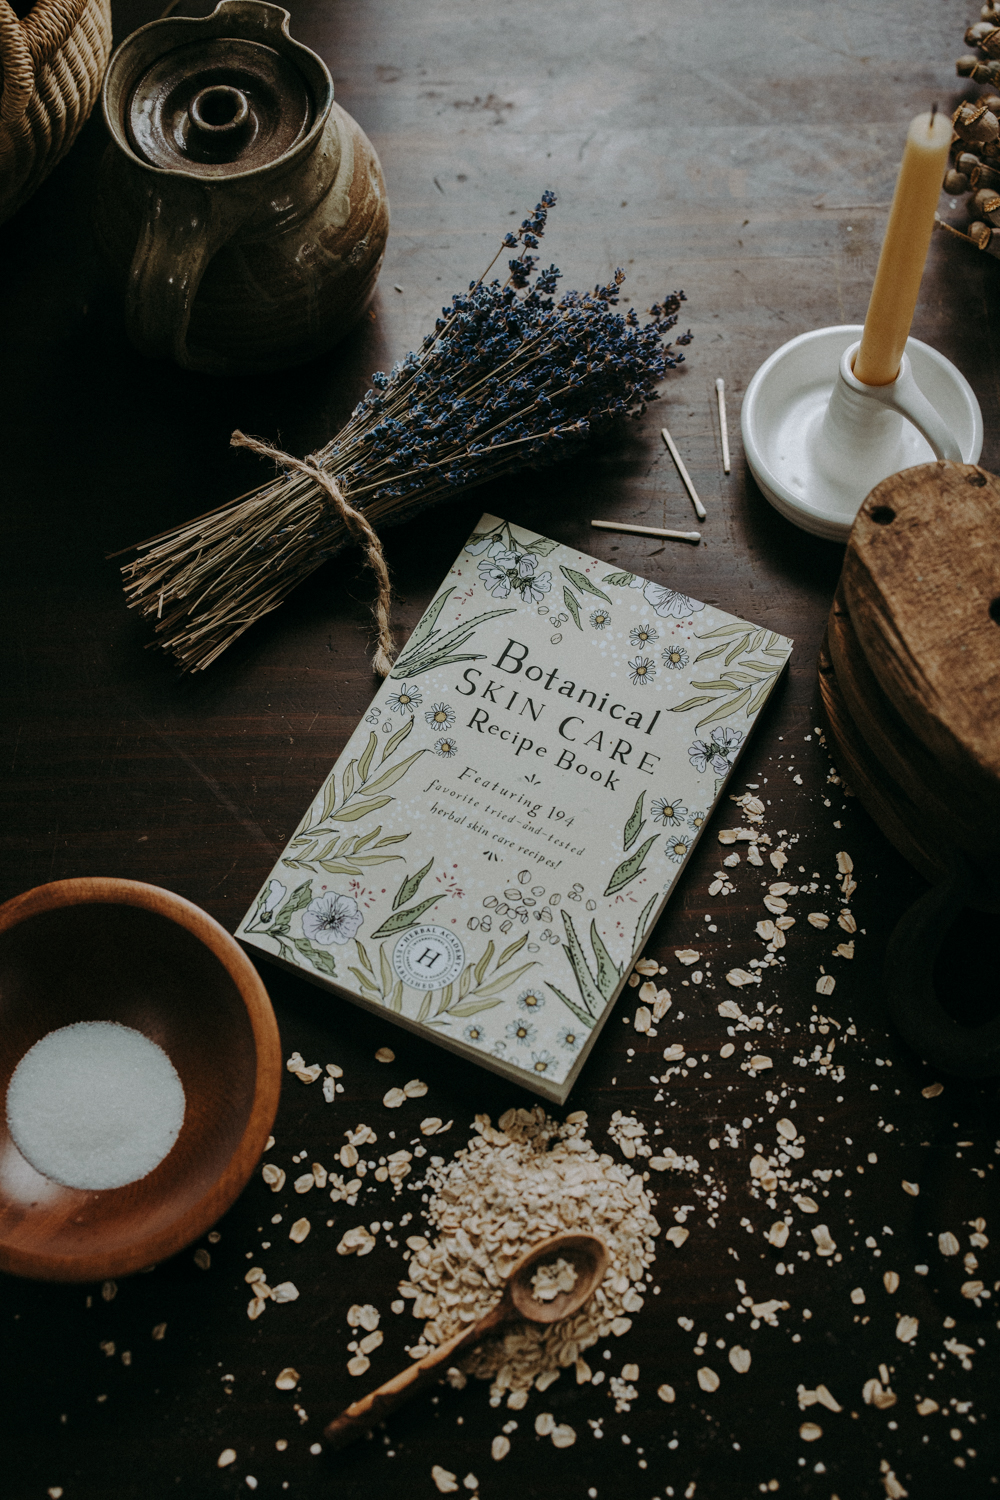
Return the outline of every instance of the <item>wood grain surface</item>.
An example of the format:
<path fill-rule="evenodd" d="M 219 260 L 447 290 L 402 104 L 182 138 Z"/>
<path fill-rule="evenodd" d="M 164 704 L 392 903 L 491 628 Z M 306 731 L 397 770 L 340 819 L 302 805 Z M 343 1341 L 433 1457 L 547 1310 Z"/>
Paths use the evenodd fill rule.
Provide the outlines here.
<path fill-rule="evenodd" d="M 180 679 L 125 607 L 112 552 L 245 492 L 265 476 L 257 459 L 228 447 L 235 426 L 302 455 L 330 437 L 367 387 L 369 374 L 406 354 L 548 186 L 560 196 L 542 250 L 573 286 L 592 286 L 622 264 L 637 310 L 681 286 L 694 341 L 656 408 L 575 462 L 470 494 L 385 536 L 402 644 L 483 508 L 795 638 L 791 667 L 739 764 L 730 791 L 757 790 L 773 847 L 785 840 L 793 927 L 757 986 L 732 989 L 723 975 L 769 957 L 756 931 L 771 870 L 716 839 L 743 816 L 728 800 L 707 830 L 651 943 L 675 1002 L 653 1037 L 633 1029 L 634 996 L 608 1025 L 567 1107 L 588 1110 L 594 1144 L 620 1160 L 607 1126 L 618 1109 L 700 1164 L 697 1173 L 649 1174 L 664 1231 L 682 1218 L 690 1235 L 679 1250 L 661 1236 L 644 1307 L 628 1332 L 588 1351 L 605 1383 L 577 1385 L 570 1372 L 518 1412 L 491 1406 L 484 1384 L 427 1393 L 342 1456 L 313 1451 L 327 1422 L 364 1392 L 347 1372 L 350 1305 L 373 1302 L 386 1335 L 366 1377 L 376 1384 L 404 1365 L 420 1325 L 389 1311 L 427 1190 L 415 1171 L 397 1199 L 386 1182 L 349 1209 L 320 1193 L 271 1192 L 257 1174 L 208 1242 L 113 1287 L 2 1282 L 3 1494 L 13 1500 L 240 1496 L 435 1498 L 435 1464 L 494 1500 L 517 1494 L 549 1500 L 745 1500 L 763 1493 L 846 1500 L 992 1495 L 997 1477 L 997 1299 L 962 1296 L 963 1284 L 997 1282 L 996 1086 L 939 1079 L 887 1026 L 881 995 L 886 937 L 924 885 L 847 793 L 818 736 L 817 655 L 844 553 L 778 518 L 747 477 L 737 434 L 740 396 L 761 361 L 795 333 L 863 319 L 907 123 L 919 109 L 956 102 L 953 62 L 972 14 L 953 0 L 891 0 L 873 7 L 763 0 L 754 5 L 503 0 L 294 0 L 291 32 L 329 62 L 339 99 L 380 152 L 393 214 L 374 315 L 330 357 L 276 377 L 220 382 L 140 359 L 125 341 L 120 303 L 96 250 L 90 215 L 105 129 L 97 118 L 40 192 L 0 233 L 0 421 L 3 425 L 1 900 L 61 877 L 114 875 L 163 885 L 195 902 L 232 931 L 369 701 L 370 579 L 347 552 L 200 678 Z M 415 1140 L 424 1114 L 455 1122 L 433 1147 L 447 1159 L 467 1141 L 473 1116 L 533 1101 L 495 1078 L 262 964 L 285 1052 L 344 1069 L 334 1104 L 286 1072 L 272 1154 L 291 1182 L 315 1160 L 330 1165 L 348 1129 L 369 1122 L 383 1147 Z M 997 468 L 999 268 L 952 237 L 935 237 L 913 331 L 958 363 L 984 407 L 986 469 Z M 989 930 L 966 924 L 945 948 L 939 992 L 968 1016 L 994 1002 Z M 792 1194 L 768 1202 L 749 1171 L 754 1155 L 777 1156 L 781 1118 L 795 1122 L 805 1155 L 778 1165 L 811 1180 L 817 1215 L 794 1208 L 784 1250 L 764 1238 Z M 709 513 L 698 548 L 591 530 L 591 517 L 690 529 L 692 509 L 658 433 L 667 424 Z M 301 1293 L 250 1321 L 245 1271 L 256 1265 Z M 713 383 L 723 375 L 729 396 L 733 474 L 723 474 Z M 382 1224 L 370 1256 L 337 1256 L 340 1234 L 359 1222 Z M 157 15 L 161 0 L 117 0 L 116 39 Z M 576 1444 L 560 1451 L 534 1431 L 539 1412 L 576 1429 Z M 844 902 L 838 852 L 852 857 L 854 936 L 836 923 Z M 392 1113 L 382 1095 L 416 1077 L 429 1094 Z M 717 1008 L 730 999 L 764 1029 L 744 1031 Z M 673 955 L 689 946 L 702 954 L 700 986 Z M 816 1255 L 815 1224 L 826 1223 L 837 1253 Z M 513 1421 L 508 1456 L 492 1459 L 491 1442 Z M 753 1355 L 744 1376 L 728 1360 L 735 1343 Z M 304 1214 L 312 1232 L 296 1245 L 288 1225 Z M 299 1373 L 295 1390 L 274 1386 L 286 1366 Z M 902 1316 L 919 1320 L 915 1338 L 896 1336 Z M 961 1254 L 939 1253 L 942 1232 L 955 1234 Z M 777 1302 L 772 1324 L 746 1307 Z M 811 1399 L 822 1384 L 841 1411 Z"/>

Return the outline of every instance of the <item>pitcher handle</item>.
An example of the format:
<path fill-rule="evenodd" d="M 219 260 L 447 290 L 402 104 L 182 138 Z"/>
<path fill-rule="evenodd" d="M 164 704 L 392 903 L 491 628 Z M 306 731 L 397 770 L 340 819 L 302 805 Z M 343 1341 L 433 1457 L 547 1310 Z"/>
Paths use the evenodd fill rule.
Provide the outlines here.
<path fill-rule="evenodd" d="M 126 293 L 126 324 L 129 338 L 139 351 L 152 357 L 171 358 L 185 369 L 211 369 L 211 360 L 192 355 L 188 348 L 187 335 L 194 301 L 209 261 L 252 213 L 252 203 L 224 202 L 200 184 L 174 178 L 164 187 L 155 179 L 148 188 L 143 221 L 131 262 Z"/>

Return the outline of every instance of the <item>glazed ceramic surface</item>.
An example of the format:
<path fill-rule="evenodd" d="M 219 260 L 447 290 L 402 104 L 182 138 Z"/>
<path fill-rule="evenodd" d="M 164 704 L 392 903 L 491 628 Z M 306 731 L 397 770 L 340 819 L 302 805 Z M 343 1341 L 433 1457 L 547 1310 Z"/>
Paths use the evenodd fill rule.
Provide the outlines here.
<path fill-rule="evenodd" d="M 332 346 L 362 314 L 374 290 L 388 231 L 388 203 L 377 154 L 358 124 L 334 102 L 332 77 L 322 60 L 288 35 L 289 12 L 257 0 L 224 0 L 204 19 L 173 17 L 142 27 L 119 48 L 108 69 L 103 108 L 112 140 L 102 165 L 97 207 L 97 235 L 124 279 L 127 324 L 133 344 L 150 356 L 172 358 L 184 368 L 219 373 L 241 373 L 280 368 L 310 359 Z"/>

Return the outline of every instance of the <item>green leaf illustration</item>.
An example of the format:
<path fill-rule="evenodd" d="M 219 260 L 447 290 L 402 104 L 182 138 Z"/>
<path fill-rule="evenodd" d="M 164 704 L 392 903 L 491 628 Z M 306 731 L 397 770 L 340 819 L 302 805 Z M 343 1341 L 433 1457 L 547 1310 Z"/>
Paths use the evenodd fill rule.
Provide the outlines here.
<path fill-rule="evenodd" d="M 397 977 L 397 981 L 390 994 L 387 1002 L 390 1009 L 399 1013 L 402 1009 L 403 981 Z"/>
<path fill-rule="evenodd" d="M 624 849 L 627 851 L 635 841 L 644 825 L 642 813 L 645 791 L 640 794 L 633 811 L 624 828 Z"/>
<path fill-rule="evenodd" d="M 630 587 L 634 581 L 635 575 L 629 572 L 614 572 L 603 577 L 602 582 L 614 587 Z"/>
<path fill-rule="evenodd" d="M 446 666 L 458 660 L 479 659 L 483 653 L 468 657 L 457 657 L 454 653 L 467 642 L 477 628 L 489 620 L 515 612 L 514 608 L 502 608 L 485 612 L 461 624 L 437 640 L 429 640 L 412 652 L 407 648 L 391 670 L 390 677 L 395 680 L 403 679 Z"/>
<path fill-rule="evenodd" d="M 735 698 L 725 703 L 720 705 L 696 724 L 696 731 L 708 724 L 731 715 L 736 712 L 747 703 L 751 695 L 751 689 L 745 689 Z"/>
<path fill-rule="evenodd" d="M 417 751 L 406 759 L 381 774 L 373 781 L 366 786 L 364 794 L 368 797 L 375 797 L 399 781 L 417 759 L 427 752 L 425 748 Z"/>
<path fill-rule="evenodd" d="M 293 938 L 291 940 L 295 948 L 319 971 L 331 977 L 335 977 L 337 972 L 333 956 L 304 938 Z"/>
<path fill-rule="evenodd" d="M 652 845 L 660 835 L 654 833 L 635 853 L 621 863 L 613 873 L 604 894 L 605 897 L 615 894 L 626 886 L 642 872 L 643 861 Z"/>
<path fill-rule="evenodd" d="M 582 626 L 580 616 L 579 604 L 575 597 L 570 591 L 568 587 L 564 587 L 563 594 L 564 600 L 569 611 L 573 618 L 578 629 L 582 630 Z"/>
<path fill-rule="evenodd" d="M 535 965 L 536 961 L 532 960 L 528 963 L 507 973 L 499 975 L 478 989 L 476 993 L 476 999 L 485 999 L 494 997 L 515 982 L 522 974 Z"/>
<path fill-rule="evenodd" d="M 356 821 L 378 810 L 394 798 L 388 796 L 382 796 L 370 801 L 358 803 L 351 807 L 344 808 L 329 815 L 329 821 Z"/>
<path fill-rule="evenodd" d="M 491 959 L 495 950 L 492 940 L 490 940 L 484 953 L 476 964 L 474 972 L 477 985 L 481 984 L 485 977 Z"/>
<path fill-rule="evenodd" d="M 582 591 L 591 593 L 611 606 L 612 602 L 608 596 L 592 582 L 586 575 L 560 564 L 560 570 L 566 578 Z"/>
<path fill-rule="evenodd" d="M 362 783 L 366 781 L 377 744 L 377 735 L 373 730 L 369 736 L 369 740 L 365 750 L 360 757 L 358 764 L 359 775 Z"/>
<path fill-rule="evenodd" d="M 355 771 L 356 761 L 352 760 L 348 765 L 343 774 L 342 786 L 343 790 L 343 801 L 346 802 L 352 794 L 355 784 Z"/>
<path fill-rule="evenodd" d="M 410 833 L 406 833 L 387 836 L 379 840 L 375 847 L 380 848 L 403 841 L 410 837 Z"/>
<path fill-rule="evenodd" d="M 381 997 L 381 992 L 373 979 L 369 978 L 355 967 L 351 966 L 349 970 L 357 979 L 360 985 L 364 988 L 371 991 L 375 995 Z"/>
<path fill-rule="evenodd" d="M 414 719 L 411 715 L 401 729 L 395 732 L 384 745 L 383 751 L 380 761 L 380 765 L 384 763 L 404 741 L 412 731 L 414 724 Z"/>
<path fill-rule="evenodd" d="M 555 548 L 559 544 L 549 538 L 538 538 L 523 549 L 528 553 L 541 557 L 547 557 Z"/>
<path fill-rule="evenodd" d="M 355 943 L 359 959 L 369 973 L 374 977 L 374 972 L 368 955 L 366 949 L 359 939 L 355 939 Z"/>
<path fill-rule="evenodd" d="M 341 851 L 342 854 L 355 853 L 363 849 L 365 845 L 376 839 L 382 830 L 382 826 L 378 825 L 363 835 L 359 835 L 349 842 L 352 844 L 350 849 L 345 845 Z"/>
<path fill-rule="evenodd" d="M 547 985 L 579 1021 L 588 1029 L 592 1029 L 594 1022 L 594 1017 L 588 1014 L 579 1006 L 572 1001 L 560 990 L 550 982 L 546 981 Z"/>
<path fill-rule="evenodd" d="M 384 944 L 379 950 L 379 958 L 383 997 L 390 993 L 395 980 L 395 976 L 391 968 Z M 379 933 L 372 935 L 377 938 Z"/>
<path fill-rule="evenodd" d="M 525 933 L 522 937 L 516 940 L 505 949 L 497 961 L 496 968 L 498 970 L 526 944 L 528 937 L 528 933 Z"/>
<path fill-rule="evenodd" d="M 459 986 L 459 996 L 460 1000 L 464 1000 L 470 990 L 473 976 L 473 966 L 470 964 L 465 967 L 460 977 Z"/>
<path fill-rule="evenodd" d="M 291 917 L 308 904 L 311 898 L 312 884 L 308 879 L 295 888 L 282 905 L 276 914 L 274 923 L 269 930 L 272 937 L 278 932 L 286 933 L 289 928 Z"/>
<path fill-rule="evenodd" d="M 451 1008 L 448 1013 L 451 1017 L 464 1018 L 503 1003 L 501 999 L 492 999 L 482 1000 L 477 997 L 468 1002 Z"/>
<path fill-rule="evenodd" d="M 642 941 L 645 933 L 646 925 L 650 913 L 657 900 L 656 894 L 654 894 L 647 903 L 639 917 L 637 924 L 632 946 L 633 952 L 637 949 Z"/>
<path fill-rule="evenodd" d="M 383 938 L 404 930 L 416 924 L 425 911 L 442 898 L 436 895 L 407 910 L 401 910 L 390 915 L 377 931 L 371 935 L 373 940 Z"/>
<path fill-rule="evenodd" d="M 433 991 L 428 991 L 425 995 L 416 1019 L 419 1023 L 425 1021 L 429 1015 L 432 1003 Z"/>
<path fill-rule="evenodd" d="M 712 701 L 707 695 L 686 700 L 683 704 L 674 706 L 669 710 L 672 712 L 684 712 L 703 705 Z"/>
<path fill-rule="evenodd" d="M 412 899 L 422 881 L 432 868 L 434 861 L 433 854 L 430 859 L 422 869 L 406 877 L 400 886 L 392 903 L 392 910 L 396 910 Z"/>

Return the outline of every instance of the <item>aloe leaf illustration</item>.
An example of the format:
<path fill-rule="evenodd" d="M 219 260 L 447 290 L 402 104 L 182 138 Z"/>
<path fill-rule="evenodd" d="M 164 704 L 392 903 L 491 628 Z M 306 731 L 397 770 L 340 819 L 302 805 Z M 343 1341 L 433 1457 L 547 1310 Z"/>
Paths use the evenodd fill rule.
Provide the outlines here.
<path fill-rule="evenodd" d="M 635 575 L 629 572 L 613 572 L 603 577 L 602 582 L 614 587 L 629 587 L 634 581 Z"/>
<path fill-rule="evenodd" d="M 447 600 L 454 591 L 454 585 L 446 590 L 430 605 L 410 636 L 405 649 L 408 652 L 413 652 L 434 634 L 437 621 Z"/>
<path fill-rule="evenodd" d="M 567 943 L 562 946 L 573 969 L 583 1002 L 587 1009 L 591 1018 L 590 1025 L 593 1020 L 604 1008 L 605 998 L 597 987 L 570 916 L 564 909 L 562 915 L 567 934 Z"/>
<path fill-rule="evenodd" d="M 624 849 L 627 851 L 635 841 L 644 825 L 642 813 L 645 791 L 640 794 L 633 811 L 624 828 Z"/>
<path fill-rule="evenodd" d="M 632 947 L 633 951 L 638 948 L 644 936 L 649 915 L 657 900 L 656 894 L 654 894 L 647 903 L 639 917 L 637 924 Z"/>
<path fill-rule="evenodd" d="M 596 927 L 596 922 L 592 921 L 590 931 L 590 940 L 597 963 L 597 985 L 605 999 L 609 999 L 621 979 L 621 970 L 611 957 Z"/>
<path fill-rule="evenodd" d="M 564 587 L 563 594 L 564 600 L 569 611 L 573 618 L 578 629 L 582 630 L 579 606 L 578 602 L 568 587 Z"/>
<path fill-rule="evenodd" d="M 550 982 L 546 980 L 546 984 L 579 1021 L 588 1029 L 592 1029 L 594 1022 L 594 1018 L 586 1013 L 583 1009 L 572 1001 L 560 990 Z"/>
<path fill-rule="evenodd" d="M 416 924 L 425 911 L 442 898 L 436 895 L 428 898 L 414 907 L 396 912 L 389 916 L 376 932 L 371 935 L 373 940 L 383 938 L 404 930 Z"/>
<path fill-rule="evenodd" d="M 426 642 L 412 653 L 407 648 L 395 664 L 390 674 L 392 679 L 402 679 L 447 665 L 456 659 L 452 653 L 464 645 L 476 628 L 487 621 L 514 612 L 513 607 L 488 611 L 464 622 L 438 639 Z"/>
<path fill-rule="evenodd" d="M 591 593 L 608 604 L 612 603 L 611 599 L 584 574 L 576 570 L 561 565 L 560 570 L 566 578 L 582 591 Z"/>
<path fill-rule="evenodd" d="M 652 845 L 660 835 L 654 834 L 632 855 L 621 863 L 613 873 L 604 894 L 605 897 L 615 894 L 626 886 L 642 872 L 643 861 Z"/>

